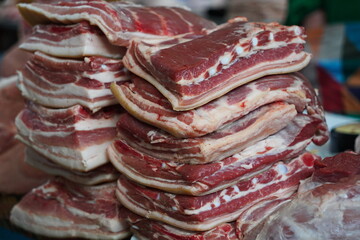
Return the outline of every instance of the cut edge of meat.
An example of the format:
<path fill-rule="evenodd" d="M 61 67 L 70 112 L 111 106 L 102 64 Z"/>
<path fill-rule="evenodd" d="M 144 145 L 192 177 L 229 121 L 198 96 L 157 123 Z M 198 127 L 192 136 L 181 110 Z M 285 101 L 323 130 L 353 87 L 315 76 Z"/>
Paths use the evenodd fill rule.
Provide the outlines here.
<path fill-rule="evenodd" d="M 116 170 L 109 172 L 98 172 L 98 169 L 96 167 L 94 170 L 87 172 L 83 172 L 72 170 L 67 169 L 56 163 L 51 161 L 41 154 L 29 147 L 26 147 L 25 152 L 25 162 L 33 167 L 38 169 L 51 175 L 60 176 L 73 182 L 85 185 L 96 185 L 102 183 L 115 181 L 119 176 L 120 173 L 117 173 Z M 98 168 L 102 168 L 104 165 L 103 165 Z M 110 163 L 106 164 L 106 165 L 110 165 Z"/>

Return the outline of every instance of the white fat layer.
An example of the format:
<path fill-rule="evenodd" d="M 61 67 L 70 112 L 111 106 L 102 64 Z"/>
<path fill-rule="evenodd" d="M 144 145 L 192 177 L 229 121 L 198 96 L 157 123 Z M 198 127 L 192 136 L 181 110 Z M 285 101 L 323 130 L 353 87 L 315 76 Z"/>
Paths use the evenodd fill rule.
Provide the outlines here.
<path fill-rule="evenodd" d="M 59 131 L 48 131 L 32 130 L 26 127 L 26 124 L 23 123 L 20 116 L 16 122 L 18 128 L 22 135 L 29 136 L 30 139 L 32 135 L 40 135 L 46 137 L 57 136 L 61 137 L 65 137 L 72 134 L 76 131 L 91 131 L 99 129 L 110 128 L 116 128 L 116 124 L 119 118 L 119 115 L 115 115 L 111 118 L 91 119 L 82 119 L 68 126 L 50 122 L 46 121 L 42 121 L 42 124 L 47 127 L 57 127 L 65 130 Z M 66 126 L 66 130 L 64 129 Z"/>
<path fill-rule="evenodd" d="M 120 49 L 117 46 L 110 44 L 106 38 L 90 33 L 84 33 L 73 37 L 59 41 L 53 41 L 48 39 L 44 39 L 32 36 L 19 46 L 20 48 L 25 50 L 32 51 L 40 51 L 47 54 L 52 56 L 63 57 L 71 57 L 94 56 L 102 56 L 112 58 L 121 58 L 122 56 Z M 40 33 L 45 33 L 47 32 L 41 31 L 37 31 Z M 56 35 L 55 33 L 50 35 Z"/>
<path fill-rule="evenodd" d="M 116 100 L 113 96 L 110 89 L 105 88 L 96 90 L 91 90 L 78 86 L 74 84 L 66 84 L 59 88 L 55 90 L 47 90 L 43 88 L 40 88 L 30 80 L 22 78 L 22 74 L 20 74 L 19 88 L 23 96 L 28 99 L 46 106 L 66 108 L 74 105 L 79 104 L 85 106 L 94 111 L 98 110 L 104 107 L 109 106 L 116 103 Z M 97 100 L 96 98 L 105 98 L 101 100 Z"/>
<path fill-rule="evenodd" d="M 108 161 L 106 153 L 106 149 L 111 143 L 114 139 L 110 139 L 101 144 L 94 145 L 85 147 L 82 149 L 64 147 L 54 146 L 49 145 L 43 141 L 42 143 L 33 140 L 33 134 L 34 134 L 31 130 L 27 129 L 25 124 L 18 118 L 16 118 L 16 125 L 19 131 L 17 138 L 27 145 L 31 147 L 38 152 L 46 156 L 51 160 L 67 168 L 71 169 L 75 169 L 81 171 L 88 171 L 93 169 L 104 164 Z"/>
<path fill-rule="evenodd" d="M 12 84 L 16 83 L 18 80 L 18 76 L 16 75 L 15 75 L 5 78 L 0 77 L 0 91 L 3 88 L 7 87 Z"/>
<path fill-rule="evenodd" d="M 86 185 L 95 185 L 100 183 L 113 181 L 118 178 L 118 174 L 112 173 L 104 173 L 97 175 L 93 176 L 89 179 L 88 173 L 84 172 L 74 171 L 69 171 L 68 169 L 64 168 L 57 164 L 51 162 L 51 161 L 44 159 L 44 157 L 34 152 L 30 156 L 26 150 L 25 161 L 26 163 L 34 167 L 52 175 L 61 176 L 71 181 Z M 47 189 L 48 192 L 52 190 Z M 45 192 L 45 190 L 42 191 Z"/>
<path fill-rule="evenodd" d="M 65 205 L 66 209 L 67 209 L 73 214 L 76 216 L 83 218 L 94 220 L 104 228 L 111 232 L 117 232 L 125 230 L 127 227 L 125 223 L 123 222 L 118 218 L 113 218 L 109 219 L 102 215 L 89 213 L 90 212 L 85 212 L 80 209 Z M 97 226 L 98 228 L 98 225 L 94 225 Z M 93 206 L 96 207 L 96 206 L 97 205 Z"/>

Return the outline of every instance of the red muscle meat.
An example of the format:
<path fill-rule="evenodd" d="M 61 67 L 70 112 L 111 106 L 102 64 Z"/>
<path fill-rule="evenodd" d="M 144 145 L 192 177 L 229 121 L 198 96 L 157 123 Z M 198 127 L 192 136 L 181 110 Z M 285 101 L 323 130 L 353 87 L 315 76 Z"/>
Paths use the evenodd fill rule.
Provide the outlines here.
<path fill-rule="evenodd" d="M 121 1 L 84 0 L 80 1 L 74 1 L 68 0 L 55 3 L 43 3 L 19 4 L 18 7 L 21 13 L 26 20 L 33 25 L 52 22 L 61 23 L 77 23 L 86 20 L 92 25 L 98 26 L 103 32 L 112 44 L 122 46 L 128 46 L 131 39 L 136 38 L 157 38 L 160 36 L 172 36 L 185 33 L 193 33 L 202 34 L 208 29 L 214 28 L 216 24 L 182 8 L 170 7 L 146 7 Z"/>
<path fill-rule="evenodd" d="M 89 171 L 98 167 L 108 162 L 106 154 L 106 147 L 116 138 L 116 123 L 120 115 L 121 111 L 117 105 L 102 109 L 95 113 L 92 113 L 85 108 L 78 105 L 70 108 L 58 109 L 54 109 L 46 108 L 30 102 L 25 109 L 20 112 L 15 121 L 18 131 L 18 138 L 27 145 L 56 163 L 70 170 Z"/>
<path fill-rule="evenodd" d="M 308 113 L 323 122 L 319 127 L 318 133 L 314 141 L 317 144 L 324 144 L 328 139 L 328 133 L 323 109 L 310 83 L 306 80 L 304 76 L 298 73 L 267 76 L 237 88 L 225 95 L 211 102 L 193 110 L 185 111 L 174 111 L 168 101 L 157 89 L 147 82 L 140 78 L 132 77 L 131 81 L 120 84 L 113 84 L 111 87 L 113 92 L 120 103 L 127 111 L 140 120 L 164 130 L 177 137 L 184 138 L 198 137 L 213 132 L 225 124 L 233 121 L 247 114 L 253 110 L 263 105 L 273 102 L 280 101 L 284 101 L 295 105 L 298 112 L 302 112 L 305 108 Z"/>
<path fill-rule="evenodd" d="M 291 196 L 297 189 L 300 181 L 310 176 L 313 171 L 313 161 L 318 157 L 309 153 L 305 153 L 286 163 L 278 162 L 268 170 L 238 183 L 223 190 L 202 196 L 195 196 L 177 195 L 138 185 L 128 180 L 124 177 L 119 177 L 116 195 L 122 204 L 133 212 L 144 217 L 164 222 L 168 224 L 182 229 L 194 231 L 204 231 L 209 230 L 224 223 L 236 220 L 242 212 L 251 206 L 265 199 L 278 196 L 285 197 Z"/>
<path fill-rule="evenodd" d="M 84 21 L 79 23 L 71 25 L 58 25 L 54 24 L 42 25 L 35 25 L 31 34 L 23 41 L 19 47 L 21 49 L 34 52 L 39 51 L 52 56 L 76 58 L 87 56 L 101 56 L 111 58 L 122 58 L 125 53 L 126 49 L 125 47 L 121 47 L 110 44 L 104 34 L 95 26 L 91 26 L 88 22 Z"/>
<path fill-rule="evenodd" d="M 174 110 L 189 110 L 203 105 L 246 83 L 266 75 L 298 71 L 307 65 L 311 56 L 303 51 L 304 37 L 304 30 L 297 26 L 286 27 L 275 23 L 261 23 L 245 22 L 241 20 L 234 20 L 221 26 L 207 35 L 193 39 L 188 39 L 177 44 L 170 40 L 151 40 L 133 41 L 124 57 L 124 64 L 128 69 L 151 83 L 170 101 Z"/>
<path fill-rule="evenodd" d="M 238 120 L 233 122 L 210 134 L 197 138 L 179 139 L 157 128 L 141 122 L 127 114 L 121 116 L 117 125 L 119 138 L 124 140 L 135 149 L 141 152 L 157 158 L 180 163 L 187 163 L 196 164 L 217 161 L 230 156 L 266 137 L 277 132 L 288 125 L 297 113 L 294 105 L 290 105 L 280 102 L 263 106 L 255 110 Z"/>
<path fill-rule="evenodd" d="M 96 186 L 84 186 L 66 181 L 60 178 L 56 178 L 39 187 L 34 189 L 23 197 L 19 203 L 12 209 L 10 219 L 12 223 L 24 229 L 35 233 L 53 238 L 81 237 L 91 239 L 122 239 L 128 237 L 130 234 L 125 218 L 121 215 L 121 206 L 115 198 L 114 191 L 116 187 L 116 183 L 109 183 Z"/>
<path fill-rule="evenodd" d="M 251 176 L 265 170 L 277 161 L 290 159 L 302 152 L 311 141 L 317 129 L 318 120 L 305 115 L 298 115 L 287 127 L 277 133 L 266 138 L 246 148 L 240 152 L 232 156 L 213 163 L 194 165 L 177 163 L 159 159 L 137 151 L 121 140 L 117 140 L 109 146 L 108 151 L 109 159 L 120 172 L 137 183 L 147 186 L 178 194 L 202 195 L 217 191 L 230 186 L 241 180 L 245 180 Z"/>
<path fill-rule="evenodd" d="M 283 206 L 268 219 L 258 235 L 256 239 L 277 239 L 281 240 L 290 239 L 345 239 L 354 240 L 359 239 L 360 233 L 360 155 L 349 152 L 345 152 L 332 157 L 325 158 L 323 161 L 316 161 L 315 166 L 316 169 L 312 177 L 303 182 L 296 197 L 291 201 Z"/>
<path fill-rule="evenodd" d="M 73 182 L 85 185 L 96 185 L 102 183 L 115 181 L 119 176 L 119 172 L 115 169 L 111 163 L 108 163 L 99 167 L 88 172 L 83 172 L 74 170 L 70 170 L 50 160 L 44 156 L 35 151 L 31 148 L 27 147 L 25 151 L 25 162 L 34 167 L 41 170 L 46 173 L 56 176 L 60 176 Z"/>
<path fill-rule="evenodd" d="M 101 108 L 115 104 L 116 101 L 109 87 L 112 82 L 121 82 L 129 79 L 128 72 L 124 67 L 121 60 L 112 59 L 101 57 L 86 57 L 82 60 L 64 59 L 52 57 L 39 52 L 36 52 L 19 73 L 19 87 L 25 98 L 36 102 L 45 106 L 57 108 L 66 108 L 79 104 L 88 108 L 95 112 Z"/>

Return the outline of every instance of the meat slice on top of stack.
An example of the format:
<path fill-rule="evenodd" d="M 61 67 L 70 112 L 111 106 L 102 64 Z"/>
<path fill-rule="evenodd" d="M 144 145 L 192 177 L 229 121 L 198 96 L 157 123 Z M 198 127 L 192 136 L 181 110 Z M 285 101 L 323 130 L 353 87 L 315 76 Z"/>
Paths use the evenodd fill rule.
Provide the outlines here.
<path fill-rule="evenodd" d="M 38 197 L 44 202 L 52 200 L 65 214 L 58 214 L 57 224 L 66 224 L 74 214 L 85 222 L 90 209 L 77 204 L 76 185 L 88 193 L 92 187 L 85 187 L 82 172 L 109 172 L 105 168 L 109 160 L 119 173 L 110 175 L 110 179 L 117 178 L 117 186 L 113 185 L 118 202 L 106 211 L 115 211 L 121 215 L 104 215 L 108 221 L 118 220 L 117 226 L 125 226 L 126 220 L 133 234 L 140 239 L 182 238 L 193 239 L 202 238 L 237 239 L 236 227 L 240 218 L 260 222 L 295 193 L 300 182 L 312 174 L 314 161 L 319 158 L 305 149 L 310 142 L 321 145 L 327 141 L 328 135 L 323 110 L 311 85 L 298 71 L 307 65 L 311 56 L 304 51 L 305 36 L 303 27 L 285 26 L 275 23 L 254 23 L 240 17 L 218 26 L 183 9 L 159 7 L 152 8 L 115 1 L 96 1 L 64 1 L 51 4 L 20 4 L 19 8 L 25 19 L 36 26 L 33 35 L 20 47 L 35 53 L 20 73 L 20 88 L 26 98 L 34 101 L 18 116 L 19 137 L 36 152 L 28 151 L 30 163 L 71 180 L 79 179 L 75 185 L 58 178 L 30 193 L 13 211 L 13 222 L 28 230 L 49 236 L 54 229 L 62 233 L 53 236 L 77 236 L 90 238 L 94 230 L 79 228 L 48 226 L 42 220 L 53 215 L 32 207 Z M 90 226 L 99 225 L 96 237 L 113 238 L 123 237 L 106 231 L 127 231 L 121 227 L 105 228 L 98 222 Z M 98 201 L 99 195 L 82 193 L 81 199 Z M 99 137 L 103 131 L 109 133 L 104 141 Z M 254 214 L 260 209 L 267 212 L 262 216 Z M 31 222 L 20 221 L 22 215 Z M 87 213 L 77 216 L 78 209 Z M 99 176 L 94 173 L 85 176 Z M 121 105 L 113 105 L 117 100 Z M 102 156 L 101 160 L 92 156 Z M 68 168 L 73 174 L 66 173 Z"/>
<path fill-rule="evenodd" d="M 31 52 L 32 56 L 19 72 L 18 86 L 27 102 L 25 107 L 16 118 L 16 125 L 18 129 L 18 138 L 27 145 L 26 160 L 30 165 L 56 176 L 47 183 L 31 191 L 23 199 L 12 211 L 11 221 L 26 230 L 50 237 L 77 237 L 97 239 L 120 239 L 128 237 L 130 233 L 121 203 L 115 197 L 116 181 L 120 174 L 108 160 L 106 149 L 117 135 L 116 124 L 124 110 L 117 102 L 110 89 L 111 82 L 121 83 L 130 80 L 130 72 L 123 66 L 122 58 L 131 39 L 138 36 L 145 38 L 159 38 L 186 33 L 202 34 L 216 25 L 182 8 L 148 7 L 117 1 L 110 2 L 102 1 L 56 1 L 49 3 L 20 4 L 19 8 L 24 17 L 34 25 L 32 34 L 20 45 L 21 49 Z"/>

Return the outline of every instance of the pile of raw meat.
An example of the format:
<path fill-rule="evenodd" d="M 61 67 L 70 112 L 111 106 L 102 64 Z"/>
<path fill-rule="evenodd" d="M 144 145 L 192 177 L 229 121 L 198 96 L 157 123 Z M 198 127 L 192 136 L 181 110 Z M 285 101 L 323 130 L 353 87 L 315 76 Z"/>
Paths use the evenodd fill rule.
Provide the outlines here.
<path fill-rule="evenodd" d="M 250 22 L 240 17 L 219 26 L 182 8 L 146 7 L 117 1 L 84 1 L 20 4 L 19 9 L 26 20 L 33 25 L 33 34 L 19 47 L 34 54 L 19 73 L 19 87 L 28 104 L 16 118 L 19 139 L 27 145 L 26 157 L 27 163 L 55 176 L 50 181 L 28 193 L 12 210 L 11 222 L 34 233 L 51 237 L 79 237 L 95 239 L 121 239 L 133 235 L 139 239 L 255 239 L 257 234 L 265 232 L 265 220 L 294 197 L 301 181 L 310 177 L 321 162 L 318 156 L 306 151 L 306 147 L 312 142 L 321 146 L 329 139 L 323 111 L 315 92 L 306 78 L 298 72 L 308 64 L 311 56 L 304 51 L 305 37 L 304 29 L 297 26 L 285 26 L 275 23 Z"/>

